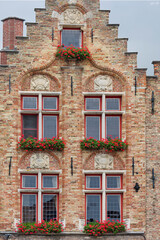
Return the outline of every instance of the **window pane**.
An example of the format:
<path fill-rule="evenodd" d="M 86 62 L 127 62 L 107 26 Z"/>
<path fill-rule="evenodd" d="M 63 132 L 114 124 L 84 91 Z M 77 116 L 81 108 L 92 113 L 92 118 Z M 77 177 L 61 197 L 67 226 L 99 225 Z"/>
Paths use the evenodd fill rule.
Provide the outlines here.
<path fill-rule="evenodd" d="M 23 217 L 22 221 L 25 222 L 36 222 L 36 195 L 30 194 L 23 194 L 22 197 L 22 216 L 23 214 L 22 219 Z"/>
<path fill-rule="evenodd" d="M 37 97 L 23 97 L 23 109 L 37 109 Z"/>
<path fill-rule="evenodd" d="M 52 219 L 56 219 L 57 217 L 57 196 L 53 194 L 47 194 L 43 195 L 43 220 L 48 221 L 50 221 Z"/>
<path fill-rule="evenodd" d="M 107 218 L 110 218 L 110 220 L 118 220 L 120 221 L 121 212 L 120 211 L 120 203 L 121 205 L 120 200 L 121 202 L 120 197 L 120 195 L 107 195 Z"/>
<path fill-rule="evenodd" d="M 43 137 L 45 138 L 49 138 L 56 137 L 57 135 L 57 116 L 43 116 Z"/>
<path fill-rule="evenodd" d="M 87 213 L 87 222 L 98 221 L 100 221 L 100 195 L 86 195 Z"/>
<path fill-rule="evenodd" d="M 81 31 L 79 30 L 69 30 L 65 29 L 67 30 L 62 30 L 62 45 L 67 46 L 67 47 L 71 45 L 71 43 L 74 47 L 78 48 L 76 47 L 81 47 Z"/>
<path fill-rule="evenodd" d="M 100 139 L 100 117 L 93 117 L 87 116 L 86 119 L 86 138 L 93 137 L 95 139 Z"/>
<path fill-rule="evenodd" d="M 109 137 L 116 138 L 116 137 L 120 138 L 120 117 L 110 116 L 111 117 L 106 117 L 106 128 L 107 132 L 106 136 Z"/>
<path fill-rule="evenodd" d="M 57 109 L 57 97 L 44 97 L 43 100 L 43 109 L 48 110 Z"/>
<path fill-rule="evenodd" d="M 106 98 L 106 110 L 120 110 L 120 99 L 118 98 Z"/>
<path fill-rule="evenodd" d="M 36 137 L 37 137 L 37 115 L 23 115 L 23 132 L 24 138 L 28 138 L 29 136 Z"/>
<path fill-rule="evenodd" d="M 100 99 L 98 98 L 86 98 L 86 110 L 100 110 Z"/>
<path fill-rule="evenodd" d="M 107 188 L 120 188 L 120 176 L 107 176 Z"/>
<path fill-rule="evenodd" d="M 31 176 L 23 175 L 22 178 L 22 187 L 25 188 L 36 188 L 36 181 L 37 177 L 35 176 Z"/>
<path fill-rule="evenodd" d="M 97 188 L 95 189 L 100 188 L 100 176 L 86 176 L 86 188 Z"/>
<path fill-rule="evenodd" d="M 43 188 L 57 188 L 57 176 L 43 176 Z"/>

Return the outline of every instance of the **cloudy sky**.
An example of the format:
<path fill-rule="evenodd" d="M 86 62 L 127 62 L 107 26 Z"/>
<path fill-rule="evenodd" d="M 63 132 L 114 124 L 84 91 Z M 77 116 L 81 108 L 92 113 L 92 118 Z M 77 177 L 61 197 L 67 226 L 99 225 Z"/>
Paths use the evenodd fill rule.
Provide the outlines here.
<path fill-rule="evenodd" d="M 138 52 L 138 67 L 143 67 L 148 68 L 147 75 L 153 75 L 153 67 L 151 63 L 154 60 L 160 60 L 160 0 L 146 0 L 140 1 L 132 0 L 125 0 L 123 1 L 119 0 L 115 1 L 115 0 L 110 1 L 106 0 L 101 0 L 101 9 L 107 9 L 111 10 L 110 17 L 110 23 L 120 23 L 119 32 L 119 37 L 129 37 L 128 46 L 128 51 L 134 51 Z M 18 0 L 20 1 L 12 0 L 0 0 L 0 20 L 6 17 L 13 16 L 24 18 L 28 22 L 34 22 L 35 20 L 34 8 L 45 7 L 45 0 L 41 1 L 37 0 L 34 1 L 30 0 Z M 0 23 L 0 48 L 2 48 L 2 23 Z M 24 33 L 25 35 L 25 28 Z"/>

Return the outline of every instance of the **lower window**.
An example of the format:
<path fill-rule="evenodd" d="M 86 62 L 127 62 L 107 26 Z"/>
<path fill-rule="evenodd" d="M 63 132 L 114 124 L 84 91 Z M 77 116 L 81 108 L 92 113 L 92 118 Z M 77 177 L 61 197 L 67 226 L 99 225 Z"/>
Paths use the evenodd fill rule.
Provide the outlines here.
<path fill-rule="evenodd" d="M 101 195 L 97 194 L 87 194 L 86 197 L 86 209 L 87 217 L 86 215 L 87 222 L 100 221 L 101 219 Z"/>
<path fill-rule="evenodd" d="M 24 222 L 41 222 L 42 220 L 49 221 L 52 219 L 58 219 L 58 208 L 59 196 L 57 192 L 59 188 L 59 184 L 58 175 L 46 174 L 40 174 L 42 173 L 34 174 L 30 174 L 24 173 L 26 174 L 21 174 L 21 190 L 20 188 L 21 194 L 21 221 Z M 30 192 L 33 191 L 32 193 Z"/>
<path fill-rule="evenodd" d="M 107 219 L 114 220 L 116 221 L 117 220 L 121 221 L 121 195 L 119 194 L 107 194 Z"/>

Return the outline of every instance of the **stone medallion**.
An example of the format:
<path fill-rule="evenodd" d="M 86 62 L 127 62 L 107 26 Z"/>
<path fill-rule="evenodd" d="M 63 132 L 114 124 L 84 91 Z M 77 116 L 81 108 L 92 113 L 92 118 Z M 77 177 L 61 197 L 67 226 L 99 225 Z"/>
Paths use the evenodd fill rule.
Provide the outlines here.
<path fill-rule="evenodd" d="M 95 156 L 95 169 L 108 169 L 106 170 L 110 169 L 113 169 L 113 157 L 111 155 L 107 154 L 99 154 Z"/>
<path fill-rule="evenodd" d="M 44 91 L 49 90 L 49 79 L 46 77 L 42 75 L 38 75 L 34 76 L 31 80 L 31 90 Z"/>
<path fill-rule="evenodd" d="M 39 152 L 35 153 L 31 156 L 30 161 L 30 167 L 33 168 L 49 168 L 49 158 L 48 154 L 42 152 Z"/>
<path fill-rule="evenodd" d="M 109 76 L 103 75 L 99 75 L 99 77 L 98 75 L 94 81 L 94 88 L 97 92 L 98 90 L 105 91 L 112 91 L 113 89 L 112 78 Z"/>

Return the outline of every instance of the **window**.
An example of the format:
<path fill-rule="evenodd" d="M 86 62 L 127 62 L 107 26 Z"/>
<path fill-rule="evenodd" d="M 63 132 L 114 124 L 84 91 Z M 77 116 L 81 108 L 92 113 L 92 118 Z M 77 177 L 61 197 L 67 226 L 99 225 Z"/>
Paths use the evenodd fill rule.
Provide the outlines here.
<path fill-rule="evenodd" d="M 95 139 L 99 140 L 102 138 L 110 138 L 108 137 L 117 138 L 121 138 L 121 124 L 122 120 L 121 103 L 121 98 L 119 97 L 105 96 L 105 94 L 101 95 L 103 96 L 94 97 L 96 96 L 86 96 L 85 99 L 85 137 L 87 138 L 91 137 Z"/>
<path fill-rule="evenodd" d="M 41 173 L 36 173 L 38 174 L 21 174 L 21 190 L 20 188 L 21 196 L 21 218 L 22 222 L 34 222 L 43 220 L 48 221 L 50 221 L 50 219 L 58 219 L 58 195 L 57 190 L 59 193 L 58 179 L 58 175 L 45 174 L 41 175 Z M 37 179 L 41 179 L 41 181 L 39 180 Z M 41 183 L 42 181 L 42 185 L 41 187 Z M 51 191 L 52 189 L 52 192 L 48 192 Z M 31 192 L 32 189 L 33 192 Z"/>
<path fill-rule="evenodd" d="M 22 118 L 22 136 L 23 134 L 25 139 L 29 137 L 30 136 L 35 137 L 39 139 L 43 138 L 47 138 L 58 137 L 58 128 L 59 106 L 59 101 L 58 96 L 46 96 L 39 93 L 38 92 L 36 96 L 28 95 L 22 95 L 22 106 L 21 114 Z"/>
<path fill-rule="evenodd" d="M 61 45 L 63 45 L 67 47 L 71 45 L 72 45 L 77 48 L 80 47 L 82 47 L 82 31 L 79 29 L 63 29 L 61 32 Z"/>
<path fill-rule="evenodd" d="M 103 173 L 98 175 L 94 174 L 86 174 L 85 177 L 85 190 L 84 190 L 86 194 L 86 222 L 98 221 L 110 219 L 111 220 L 117 220 L 122 221 L 123 219 L 123 207 L 122 209 L 123 193 L 124 191 L 122 181 L 123 176 L 122 175 L 112 174 L 106 174 L 102 172 Z"/>

